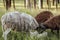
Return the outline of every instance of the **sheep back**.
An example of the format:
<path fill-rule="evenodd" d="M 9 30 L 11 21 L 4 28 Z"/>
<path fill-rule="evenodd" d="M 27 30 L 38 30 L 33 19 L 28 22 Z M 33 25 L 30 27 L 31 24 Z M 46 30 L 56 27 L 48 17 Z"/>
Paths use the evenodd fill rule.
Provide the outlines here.
<path fill-rule="evenodd" d="M 49 19 L 49 18 L 53 16 L 52 12 L 48 11 L 42 11 L 44 12 L 40 12 L 35 18 L 36 19 L 38 23 L 42 23 Z"/>
<path fill-rule="evenodd" d="M 50 28 L 56 30 L 56 29 L 60 29 L 60 15 L 59 15 L 52 17 L 45 22 L 44 21 L 44 26 L 45 24 L 47 28 Z"/>

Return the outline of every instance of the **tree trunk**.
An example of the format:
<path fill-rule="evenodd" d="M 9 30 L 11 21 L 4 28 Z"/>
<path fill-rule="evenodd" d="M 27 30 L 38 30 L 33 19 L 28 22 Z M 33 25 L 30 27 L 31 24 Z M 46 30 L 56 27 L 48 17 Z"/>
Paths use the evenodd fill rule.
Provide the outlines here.
<path fill-rule="evenodd" d="M 31 8 L 31 5 L 30 2 L 31 4 L 30 0 L 26 0 L 26 8 Z"/>
<path fill-rule="evenodd" d="M 15 0 L 13 0 L 13 7 L 15 10 Z"/>
<path fill-rule="evenodd" d="M 28 0 L 28 8 L 31 8 L 31 5 L 30 0 Z"/>
<path fill-rule="evenodd" d="M 41 8 L 43 8 L 43 0 L 41 0 Z"/>
<path fill-rule="evenodd" d="M 3 4 L 5 8 L 5 0 L 3 0 Z"/>
<path fill-rule="evenodd" d="M 6 1 L 6 10 L 8 10 L 8 4 L 9 6 L 8 1 L 9 0 L 4 0 Z"/>
<path fill-rule="evenodd" d="M 36 0 L 34 0 L 34 8 L 36 8 Z"/>
<path fill-rule="evenodd" d="M 51 7 L 51 0 L 47 0 L 48 9 L 52 8 Z"/>
<path fill-rule="evenodd" d="M 59 5 L 59 0 L 57 0 L 58 2 Z"/>
<path fill-rule="evenodd" d="M 48 4 L 49 0 L 47 0 L 47 1 L 47 6 L 49 3 Z"/>
<path fill-rule="evenodd" d="M 11 6 L 11 0 L 5 0 L 6 4 L 6 10 L 8 10 Z"/>
<path fill-rule="evenodd" d="M 41 7 L 41 1 L 39 0 L 38 3 L 39 10 Z"/>
<path fill-rule="evenodd" d="M 56 10 L 58 7 L 58 1 L 56 0 Z"/>
<path fill-rule="evenodd" d="M 24 0 L 24 6 L 26 9 L 26 0 Z"/>
<path fill-rule="evenodd" d="M 28 0 L 26 0 L 26 9 L 28 6 Z"/>
<path fill-rule="evenodd" d="M 56 0 L 53 0 L 53 6 L 55 1 Z"/>

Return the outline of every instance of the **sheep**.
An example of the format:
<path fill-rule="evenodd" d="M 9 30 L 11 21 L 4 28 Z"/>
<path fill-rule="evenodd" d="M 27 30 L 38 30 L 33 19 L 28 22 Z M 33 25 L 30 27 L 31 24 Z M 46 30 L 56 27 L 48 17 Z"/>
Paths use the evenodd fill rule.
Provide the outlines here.
<path fill-rule="evenodd" d="M 36 20 L 39 24 L 44 22 L 49 19 L 49 18 L 53 16 L 53 13 L 49 11 L 43 11 L 39 13 L 35 18 Z"/>
<path fill-rule="evenodd" d="M 42 32 L 46 30 L 47 29 L 57 30 L 57 34 L 59 39 L 59 35 L 60 25 L 60 15 L 56 15 L 58 16 L 54 16 L 49 19 L 46 21 L 38 25 L 40 26 L 35 29 L 38 30 L 42 29 L 43 31 Z"/>
<path fill-rule="evenodd" d="M 5 14 L 1 17 L 2 28 L 3 34 L 4 39 L 7 40 L 7 36 L 8 34 L 11 30 L 21 32 L 29 32 L 31 30 L 36 29 L 39 25 L 35 19 L 35 18 L 28 14 L 24 13 L 20 13 L 16 11 L 14 12 L 9 12 Z"/>

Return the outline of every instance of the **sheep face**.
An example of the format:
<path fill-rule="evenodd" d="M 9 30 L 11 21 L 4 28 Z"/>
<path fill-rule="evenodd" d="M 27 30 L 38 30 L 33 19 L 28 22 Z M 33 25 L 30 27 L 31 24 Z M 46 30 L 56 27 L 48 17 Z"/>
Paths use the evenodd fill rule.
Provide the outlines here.
<path fill-rule="evenodd" d="M 46 26 L 44 25 L 42 24 L 44 23 L 42 23 L 38 25 L 40 26 L 35 29 L 40 33 L 42 33 L 45 29 L 46 31 Z"/>

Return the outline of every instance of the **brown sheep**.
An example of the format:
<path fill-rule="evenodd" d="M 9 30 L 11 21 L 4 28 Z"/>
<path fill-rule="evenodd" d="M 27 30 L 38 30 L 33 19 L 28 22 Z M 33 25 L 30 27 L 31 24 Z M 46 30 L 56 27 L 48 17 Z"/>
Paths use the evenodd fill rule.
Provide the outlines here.
<path fill-rule="evenodd" d="M 43 31 L 42 32 L 46 30 L 47 29 L 57 30 L 58 37 L 59 37 L 59 33 L 60 27 L 60 15 L 56 16 L 54 16 L 49 19 L 43 23 L 41 23 L 39 27 L 38 26 L 37 31 L 38 29 L 42 29 Z"/>
<path fill-rule="evenodd" d="M 53 16 L 52 12 L 48 11 L 43 11 L 39 13 L 35 18 L 36 20 L 39 24 L 44 22 L 49 19 L 49 18 Z"/>
<path fill-rule="evenodd" d="M 49 11 L 43 11 L 41 12 L 35 17 L 36 21 L 40 24 L 46 21 L 51 17 L 53 17 L 53 13 Z M 53 30 L 50 31 L 53 32 Z"/>

